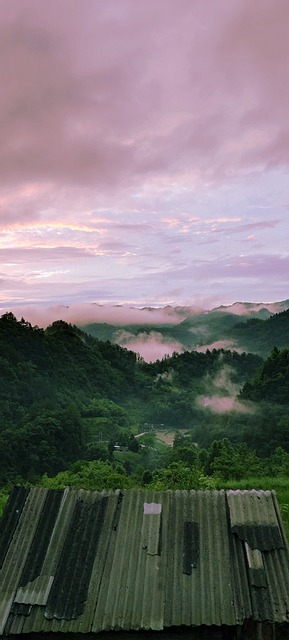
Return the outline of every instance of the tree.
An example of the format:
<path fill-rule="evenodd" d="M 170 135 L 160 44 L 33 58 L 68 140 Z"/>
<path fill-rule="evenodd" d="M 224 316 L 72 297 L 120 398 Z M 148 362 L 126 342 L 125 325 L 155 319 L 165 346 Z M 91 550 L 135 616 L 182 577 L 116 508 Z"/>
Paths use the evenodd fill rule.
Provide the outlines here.
<path fill-rule="evenodd" d="M 270 469 L 273 476 L 284 476 L 288 477 L 289 473 L 289 453 L 280 446 L 276 448 L 271 457 L 270 462 Z"/>
<path fill-rule="evenodd" d="M 221 440 L 214 441 L 209 449 L 207 461 L 204 468 L 205 472 L 209 475 L 213 475 L 224 480 L 235 479 L 240 479 L 249 475 L 258 475 L 263 471 L 261 460 L 257 457 L 256 453 L 245 444 L 233 444 L 226 437 Z"/>
<path fill-rule="evenodd" d="M 114 466 L 108 462 L 98 460 L 89 462 L 80 462 L 70 468 L 70 470 L 59 473 L 55 478 L 49 478 L 46 474 L 43 478 L 41 484 L 50 488 L 60 488 L 70 487 L 81 488 L 91 490 L 96 490 L 126 488 L 131 486 L 131 482 L 124 470 L 120 465 Z"/>

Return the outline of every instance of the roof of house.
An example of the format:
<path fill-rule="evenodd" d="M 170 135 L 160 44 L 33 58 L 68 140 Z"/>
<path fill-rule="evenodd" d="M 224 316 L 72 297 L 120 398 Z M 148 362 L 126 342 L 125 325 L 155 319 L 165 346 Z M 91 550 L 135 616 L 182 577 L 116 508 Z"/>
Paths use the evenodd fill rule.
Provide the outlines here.
<path fill-rule="evenodd" d="M 0 635 L 39 632 L 97 632 L 108 630 L 162 629 L 166 627 L 185 625 L 237 625 L 250 618 L 275 622 L 289 621 L 289 552 L 274 491 L 151 491 L 137 490 L 96 492 L 80 490 L 54 490 L 18 487 L 13 490 L 0 523 Z"/>

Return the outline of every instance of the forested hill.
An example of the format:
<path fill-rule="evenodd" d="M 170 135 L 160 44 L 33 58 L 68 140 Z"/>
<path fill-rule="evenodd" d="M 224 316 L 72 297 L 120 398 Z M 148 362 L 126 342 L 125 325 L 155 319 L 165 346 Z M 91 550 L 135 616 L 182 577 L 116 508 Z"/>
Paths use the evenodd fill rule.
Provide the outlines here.
<path fill-rule="evenodd" d="M 289 405 L 289 349 L 279 350 L 275 347 L 270 356 L 261 367 L 257 375 L 252 381 L 245 384 L 240 395 L 242 398 L 256 402 L 263 401 L 283 405 Z"/>
<path fill-rule="evenodd" d="M 92 455 L 89 429 L 99 430 L 104 440 L 121 440 L 124 430 L 132 435 L 143 429 L 144 423 L 163 424 L 170 428 L 192 428 L 214 420 L 214 414 L 206 409 L 199 400 L 207 395 L 228 394 L 228 385 L 235 391 L 255 376 L 262 362 L 258 356 L 214 350 L 206 353 L 189 352 L 149 364 L 144 363 L 136 354 L 111 343 L 98 341 L 75 327 L 61 321 L 55 322 L 45 330 L 34 327 L 23 319 L 19 322 L 10 312 L 0 317 L 0 415 L 1 421 L 0 444 L 0 483 L 18 474 L 24 478 L 46 472 L 53 473 L 66 467 L 71 462 Z"/>
<path fill-rule="evenodd" d="M 260 354 L 262 356 L 268 356 L 275 346 L 280 349 L 289 348 L 289 309 L 277 314 L 276 314 L 265 320 L 257 318 L 252 318 L 244 322 L 238 323 L 229 329 L 228 336 L 232 338 L 237 342 L 239 346 L 245 350 Z"/>
<path fill-rule="evenodd" d="M 53 475 L 78 460 L 106 459 L 111 456 L 116 442 L 130 446 L 132 451 L 137 447 L 134 435 L 152 425 L 156 428 L 179 429 L 187 430 L 192 440 L 204 448 L 210 446 L 213 440 L 224 438 L 254 446 L 264 456 L 275 446 L 284 446 L 289 452 L 288 396 L 289 374 L 289 351 L 274 349 L 265 363 L 258 355 L 214 349 L 205 353 L 189 351 L 150 364 L 146 363 L 134 353 L 109 342 L 102 342 L 88 335 L 77 328 L 62 321 L 55 322 L 45 330 L 34 327 L 23 319 L 19 322 L 10 312 L 0 318 L 0 484 L 19 477 L 32 480 L 46 473 Z"/>
<path fill-rule="evenodd" d="M 34 408 L 53 408 L 57 405 L 66 406 L 71 402 L 81 408 L 92 398 L 105 398 L 124 405 L 129 397 L 142 404 L 143 419 L 164 421 L 173 420 L 184 421 L 184 414 L 175 412 L 173 404 L 186 405 L 185 399 L 188 392 L 192 393 L 191 398 L 206 390 L 208 375 L 213 381 L 226 366 L 230 371 L 230 382 L 239 386 L 252 379 L 262 364 L 262 359 L 255 355 L 214 349 L 203 353 L 193 351 L 174 355 L 149 364 L 144 362 L 133 352 L 111 343 L 99 341 L 83 332 L 78 328 L 61 321 L 56 321 L 45 330 L 34 327 L 23 319 L 19 322 L 10 312 L 0 317 L 0 380 L 1 418 L 5 421 L 20 419 L 25 411 Z M 160 409 L 164 396 L 166 408 Z"/>
<path fill-rule="evenodd" d="M 66 468 L 69 463 L 84 456 L 87 439 L 85 427 L 81 414 L 93 399 L 111 399 L 111 413 L 116 403 L 133 389 L 135 371 L 136 355 L 115 345 L 96 341 L 76 328 L 61 321 L 56 322 L 45 330 L 33 327 L 22 319 L 19 323 L 10 312 L 0 318 L 0 417 L 1 421 L 0 444 L 0 482 L 18 474 L 23 477 L 48 471 L 52 473 L 62 468 Z"/>
<path fill-rule="evenodd" d="M 1 372 L 0 398 L 5 420 L 12 416 L 17 416 L 21 408 L 44 403 L 48 406 L 54 406 L 56 401 L 67 404 L 70 400 L 79 404 L 94 395 L 118 400 L 133 384 L 136 354 L 111 343 L 97 341 L 73 326 L 61 321 L 55 322 L 45 330 L 34 327 L 23 319 L 18 322 L 11 312 L 0 317 L 0 340 L 1 354 L 0 358 Z"/>

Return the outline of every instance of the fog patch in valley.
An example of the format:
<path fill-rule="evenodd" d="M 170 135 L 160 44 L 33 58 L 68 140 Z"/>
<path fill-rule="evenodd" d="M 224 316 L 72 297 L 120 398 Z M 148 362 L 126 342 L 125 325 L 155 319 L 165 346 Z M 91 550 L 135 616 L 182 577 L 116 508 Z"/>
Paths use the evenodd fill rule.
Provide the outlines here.
<path fill-rule="evenodd" d="M 235 373 L 233 369 L 226 364 L 216 376 L 206 376 L 205 381 L 206 389 L 206 393 L 199 395 L 196 399 L 196 405 L 204 409 L 207 409 L 216 413 L 224 413 L 234 411 L 240 413 L 253 413 L 253 407 L 251 403 L 245 402 L 241 402 L 237 397 L 242 386 L 232 381 L 232 377 Z"/>
<path fill-rule="evenodd" d="M 140 333 L 136 336 L 126 331 L 116 333 L 115 340 L 119 345 L 129 349 L 137 353 L 147 362 L 152 362 L 163 359 L 166 356 L 171 356 L 174 352 L 181 353 L 186 349 L 178 342 L 163 337 L 160 333 L 153 331 L 146 333 Z"/>
<path fill-rule="evenodd" d="M 208 350 L 212 351 L 214 349 L 218 350 L 220 349 L 229 350 L 233 350 L 239 353 L 245 352 L 243 348 L 239 348 L 237 347 L 235 342 L 231 340 L 220 340 L 212 343 L 211 344 L 196 346 L 195 350 L 198 352 L 204 353 Z"/>
<path fill-rule="evenodd" d="M 198 404 L 203 408 L 208 409 L 215 413 L 223 413 L 230 412 L 234 411 L 240 413 L 252 413 L 252 409 L 246 404 L 242 403 L 234 398 L 229 396 L 225 396 L 221 397 L 216 395 L 217 396 L 198 396 Z"/>

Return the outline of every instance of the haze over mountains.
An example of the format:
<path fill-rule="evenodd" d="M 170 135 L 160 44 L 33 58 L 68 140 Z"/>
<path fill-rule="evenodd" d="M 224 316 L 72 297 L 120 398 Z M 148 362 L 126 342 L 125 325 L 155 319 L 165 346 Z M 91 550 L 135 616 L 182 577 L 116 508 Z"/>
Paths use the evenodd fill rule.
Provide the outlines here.
<path fill-rule="evenodd" d="M 186 350 L 203 351 L 222 348 L 240 351 L 250 351 L 266 357 L 275 345 L 279 348 L 288 347 L 289 341 L 289 299 L 279 302 L 267 303 L 237 302 L 229 306 L 223 305 L 207 310 L 197 306 L 172 306 L 156 307 L 146 306 L 139 308 L 127 305 L 116 305 L 112 306 L 93 303 L 67 306 L 59 305 L 48 309 L 29 307 L 13 310 L 19 320 L 22 315 L 34 324 L 44 328 L 55 321 L 60 319 L 78 326 L 96 338 L 113 342 L 136 352 L 147 361 L 154 361 L 174 352 L 180 353 Z"/>
<path fill-rule="evenodd" d="M 161 309 L 143 308 L 143 321 L 136 321 L 132 313 L 130 321 L 126 324 L 120 321 L 114 323 L 98 322 L 82 325 L 83 329 L 92 335 L 102 340 L 108 340 L 138 352 L 146 361 L 153 361 L 176 352 L 180 353 L 186 350 L 192 350 L 203 351 L 222 348 L 240 351 L 250 351 L 266 357 L 275 346 L 282 348 L 289 345 L 289 300 L 271 304 L 257 303 L 244 303 L 238 302 L 230 306 L 221 306 L 209 311 L 198 311 L 190 307 L 165 307 Z"/>

